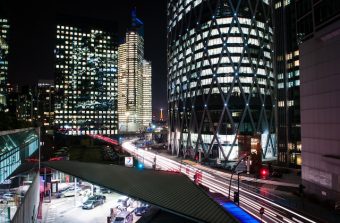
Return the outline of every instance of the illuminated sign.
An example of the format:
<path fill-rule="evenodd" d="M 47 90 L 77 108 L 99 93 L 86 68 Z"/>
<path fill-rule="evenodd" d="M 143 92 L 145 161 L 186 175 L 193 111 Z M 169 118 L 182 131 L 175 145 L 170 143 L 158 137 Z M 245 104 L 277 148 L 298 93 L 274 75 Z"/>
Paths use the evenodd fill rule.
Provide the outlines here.
<path fill-rule="evenodd" d="M 125 166 L 128 167 L 133 167 L 133 157 L 125 157 Z"/>

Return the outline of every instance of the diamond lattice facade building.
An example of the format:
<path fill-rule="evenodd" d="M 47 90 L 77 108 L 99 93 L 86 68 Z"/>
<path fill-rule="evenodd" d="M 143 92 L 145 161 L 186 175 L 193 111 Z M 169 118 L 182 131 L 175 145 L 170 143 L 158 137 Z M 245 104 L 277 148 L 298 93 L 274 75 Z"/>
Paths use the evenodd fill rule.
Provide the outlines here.
<path fill-rule="evenodd" d="M 250 1 L 246 0 L 170 0 L 167 7 L 168 15 L 168 88 L 169 130 L 169 149 L 178 155 L 189 156 L 196 156 L 198 151 L 202 151 L 205 158 L 210 158 L 224 160 L 233 160 L 245 152 L 261 152 L 264 159 L 275 159 L 277 155 L 276 147 L 275 88 L 275 79 L 273 73 L 273 34 L 271 18 L 271 9 L 269 1 L 265 0 Z"/>

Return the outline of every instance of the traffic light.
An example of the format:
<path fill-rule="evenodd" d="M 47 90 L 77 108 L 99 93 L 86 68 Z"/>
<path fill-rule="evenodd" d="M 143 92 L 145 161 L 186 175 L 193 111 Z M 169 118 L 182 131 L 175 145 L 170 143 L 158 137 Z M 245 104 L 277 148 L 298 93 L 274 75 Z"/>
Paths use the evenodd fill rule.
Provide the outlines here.
<path fill-rule="evenodd" d="M 240 204 L 239 203 L 239 192 L 235 191 L 234 192 L 234 203 Z"/>
<path fill-rule="evenodd" d="M 264 179 L 268 178 L 269 174 L 269 170 L 266 168 L 261 168 L 260 171 L 260 176 L 263 180 Z"/>
<path fill-rule="evenodd" d="M 142 163 L 138 163 L 138 169 L 144 169 L 144 164 Z"/>

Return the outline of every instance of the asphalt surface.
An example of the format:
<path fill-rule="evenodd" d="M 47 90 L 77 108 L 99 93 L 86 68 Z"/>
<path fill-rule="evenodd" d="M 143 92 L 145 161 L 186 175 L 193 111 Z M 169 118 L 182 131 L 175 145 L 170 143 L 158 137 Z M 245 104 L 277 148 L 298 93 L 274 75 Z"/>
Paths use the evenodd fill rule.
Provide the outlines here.
<path fill-rule="evenodd" d="M 51 203 L 43 203 L 43 223 L 71 223 L 75 222 L 90 223 L 102 223 L 107 222 L 107 218 L 110 214 L 110 209 L 115 207 L 118 200 L 122 195 L 115 193 L 105 194 L 106 198 L 106 202 L 102 205 L 97 206 L 93 209 L 87 210 L 82 209 L 81 204 L 82 206 L 83 196 L 77 196 L 76 199 L 73 197 L 69 197 L 61 198 L 57 199 L 52 197 Z M 140 218 L 133 214 L 133 222 L 135 222 Z M 127 210 L 132 211 L 134 208 L 131 207 Z"/>

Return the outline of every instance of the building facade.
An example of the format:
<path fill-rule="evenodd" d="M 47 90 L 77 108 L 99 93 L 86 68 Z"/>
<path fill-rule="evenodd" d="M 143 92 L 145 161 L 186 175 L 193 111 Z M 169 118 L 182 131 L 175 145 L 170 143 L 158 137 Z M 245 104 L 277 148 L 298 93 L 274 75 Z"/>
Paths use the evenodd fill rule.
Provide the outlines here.
<path fill-rule="evenodd" d="M 142 86 L 142 109 L 141 113 L 142 125 L 146 127 L 151 125 L 152 119 L 152 65 L 150 61 L 144 60 L 143 63 L 143 68 L 142 81 L 143 79 Z"/>
<path fill-rule="evenodd" d="M 41 127 L 42 131 L 51 130 L 53 129 L 54 121 L 54 112 L 55 94 L 55 90 L 54 81 L 52 80 L 39 80 L 36 90 L 36 97 L 38 101 L 37 103 L 38 113 L 38 120 Z"/>
<path fill-rule="evenodd" d="M 317 196 L 323 200 L 329 200 L 340 201 L 340 139 L 339 135 L 340 127 L 339 119 L 340 103 L 340 90 L 339 86 L 340 76 L 340 18 L 340 2 L 331 0 L 311 1 L 304 1 L 297 1 L 296 5 L 298 14 L 297 25 L 302 42 L 299 47 L 300 51 L 301 95 L 301 120 L 302 156 L 302 182 L 306 187 L 306 192 Z"/>
<path fill-rule="evenodd" d="M 218 159 L 222 161 L 235 160 L 243 153 L 261 153 L 263 159 L 276 159 L 277 155 L 276 144 L 275 106 L 276 102 L 273 69 L 273 33 L 271 17 L 271 7 L 268 0 L 249 1 L 233 0 L 211 0 L 207 1 L 197 0 L 186 1 L 176 0 L 170 0 L 167 7 L 168 17 L 168 79 L 169 147 L 176 155 L 191 156 L 197 156 L 198 151 L 202 152 L 205 158 Z"/>
<path fill-rule="evenodd" d="M 118 82 L 119 94 L 118 98 L 119 120 L 119 132 L 135 132 L 142 131 L 151 124 L 152 116 L 151 108 L 152 104 L 151 93 L 151 78 L 152 74 L 151 63 L 144 59 L 144 35 L 143 24 L 136 16 L 136 11 L 132 10 L 132 24 L 126 34 L 124 43 L 119 46 L 118 53 Z"/>
<path fill-rule="evenodd" d="M 278 163 L 285 166 L 291 166 L 296 167 L 301 165 L 301 133 L 300 110 L 300 91 L 299 52 L 298 45 L 299 39 L 296 28 L 296 13 L 295 0 L 277 0 L 272 3 L 274 3 L 275 49 L 274 53 L 275 57 L 275 72 L 277 76 L 277 112 L 278 126 L 277 124 L 278 136 L 277 140 L 278 146 Z"/>
<path fill-rule="evenodd" d="M 117 74 L 118 56 L 115 24 L 109 23 L 105 21 L 98 21 L 82 19 L 78 21 L 76 18 L 59 18 L 56 30 L 55 69 L 55 87 L 56 91 L 55 114 L 55 124 L 58 131 L 71 135 L 98 134 L 102 134 L 107 135 L 116 134 L 118 129 L 117 88 Z"/>
<path fill-rule="evenodd" d="M 5 110 L 6 106 L 7 89 L 8 69 L 8 59 L 9 47 L 8 43 L 9 23 L 8 19 L 1 14 L 0 15 L 0 111 Z"/>

